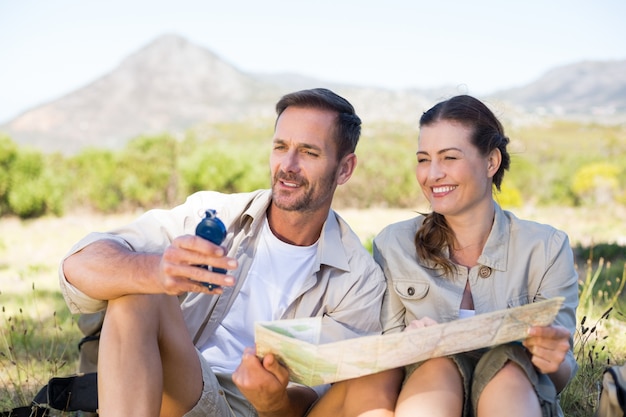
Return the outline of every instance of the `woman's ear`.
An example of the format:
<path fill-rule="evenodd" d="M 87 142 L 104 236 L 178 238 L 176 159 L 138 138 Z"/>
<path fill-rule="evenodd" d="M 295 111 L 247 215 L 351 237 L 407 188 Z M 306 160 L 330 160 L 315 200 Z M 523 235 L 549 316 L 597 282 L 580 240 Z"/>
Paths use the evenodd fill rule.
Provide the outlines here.
<path fill-rule="evenodd" d="M 497 148 L 492 150 L 489 154 L 487 158 L 487 165 L 488 173 L 489 177 L 493 177 L 498 170 L 501 164 L 502 156 L 500 150 Z"/>

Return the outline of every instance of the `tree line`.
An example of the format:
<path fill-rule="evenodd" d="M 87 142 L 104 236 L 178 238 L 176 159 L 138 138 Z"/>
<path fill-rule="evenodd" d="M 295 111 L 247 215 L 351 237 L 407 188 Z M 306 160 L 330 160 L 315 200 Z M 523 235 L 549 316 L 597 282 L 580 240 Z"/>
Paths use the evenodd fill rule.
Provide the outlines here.
<path fill-rule="evenodd" d="M 179 203 L 189 194 L 199 190 L 209 189 L 227 192 L 238 192 L 270 187 L 268 158 L 270 150 L 271 124 L 238 123 L 207 126 L 187 132 L 183 138 L 168 134 L 140 136 L 129 141 L 124 148 L 118 150 L 87 148 L 75 155 L 47 154 L 28 147 L 20 147 L 8 136 L 0 134 L 0 216 L 13 215 L 23 218 L 34 218 L 46 215 L 62 215 L 76 209 L 110 213 L 157 207 L 170 207 Z M 497 199 L 503 206 L 512 207 L 528 204 L 570 206 L 583 205 L 626 204 L 626 134 L 623 126 L 603 126 L 570 122 L 554 122 L 537 126 L 523 126 L 510 129 L 512 163 Z M 335 201 L 336 207 L 415 207 L 424 201 L 414 176 L 418 132 L 415 126 L 387 123 L 372 125 L 364 125 L 362 138 L 357 148 L 358 164 L 356 172 L 346 185 L 339 187 Z"/>

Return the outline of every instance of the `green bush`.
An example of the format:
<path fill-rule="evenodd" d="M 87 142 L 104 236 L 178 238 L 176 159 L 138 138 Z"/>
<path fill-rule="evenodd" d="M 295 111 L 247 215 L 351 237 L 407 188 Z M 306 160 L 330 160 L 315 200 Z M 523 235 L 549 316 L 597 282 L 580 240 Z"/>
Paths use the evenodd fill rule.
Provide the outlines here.
<path fill-rule="evenodd" d="M 583 204 L 608 204 L 613 202 L 619 191 L 619 181 L 618 177 L 621 171 L 620 167 L 610 163 L 602 162 L 597 162 L 588 164 L 582 167 L 574 174 L 571 187 L 579 202 Z"/>
<path fill-rule="evenodd" d="M 174 205 L 196 190 L 207 189 L 228 192 L 242 192 L 270 186 L 268 157 L 273 133 L 273 120 L 248 122 L 218 124 L 198 127 L 189 131 L 181 141 L 168 134 L 138 137 L 119 150 L 86 149 L 72 157 L 40 155 L 33 151 L 20 149 L 9 137 L 0 136 L 0 215 L 15 214 L 24 217 L 35 217 L 50 213 L 61 213 L 66 208 L 84 207 L 107 213 L 142 208 Z M 626 146 L 620 139 L 626 135 L 625 127 L 566 122 L 554 122 L 507 129 L 511 138 L 511 169 L 505 176 L 502 193 L 495 195 L 503 206 L 537 205 L 570 206 L 593 201 L 597 204 L 599 196 L 618 204 L 626 204 L 626 169 L 617 169 L 626 166 Z M 353 176 L 345 186 L 339 187 L 334 202 L 335 207 L 382 207 L 415 208 L 425 204 L 415 176 L 415 153 L 418 135 L 417 125 L 398 123 L 364 123 L 362 137 L 357 149 L 358 164 Z M 593 181 L 594 177 L 601 178 L 599 187 Z"/>
<path fill-rule="evenodd" d="M 587 259 L 597 259 L 602 258 L 608 261 L 622 261 L 626 260 L 626 246 L 616 243 L 610 243 L 606 242 L 604 243 L 598 243 L 591 246 L 584 246 L 579 243 L 576 246 L 574 252 L 578 258 Z"/>
<path fill-rule="evenodd" d="M 178 144 L 176 139 L 168 135 L 159 136 L 142 136 L 131 140 L 119 155 L 117 175 L 121 192 L 126 203 L 133 207 L 149 208 L 155 206 L 169 206 L 178 200 L 177 177 L 177 164 Z"/>
<path fill-rule="evenodd" d="M 525 201 L 542 205 L 574 205 L 577 197 L 572 189 L 572 179 L 579 167 L 601 161 L 625 167 L 626 145 L 622 139 L 626 134 L 626 125 L 602 125 L 569 121 L 543 121 L 534 125 L 522 125 L 507 129 L 511 140 L 512 165 L 509 179 L 513 179 L 521 191 Z M 626 178 L 621 181 L 622 193 L 616 197 L 626 199 L 623 188 L 626 183 Z M 521 168 L 516 166 L 516 159 L 523 160 Z M 621 174 L 626 177 L 626 173 Z"/>
<path fill-rule="evenodd" d="M 119 182 L 120 177 L 117 172 L 117 157 L 112 151 L 89 148 L 84 150 L 75 156 L 71 157 L 67 163 L 67 169 L 72 172 L 69 189 L 72 191 L 69 198 L 71 207 L 88 207 L 104 213 L 114 212 L 119 209 L 124 199 Z"/>
<path fill-rule="evenodd" d="M 384 207 L 414 207 L 423 201 L 422 193 L 415 177 L 417 138 L 417 131 L 413 126 L 401 124 L 377 124 L 365 127 L 356 151 L 358 161 L 356 169 L 352 177 L 346 185 L 339 187 L 334 203 L 338 207 L 359 207 L 364 208 L 377 206 Z"/>
<path fill-rule="evenodd" d="M 522 195 L 519 189 L 515 186 L 509 183 L 505 176 L 505 179 L 502 184 L 500 191 L 495 190 L 494 186 L 494 198 L 503 208 L 508 209 L 517 207 L 521 207 L 523 204 L 523 200 Z"/>
<path fill-rule="evenodd" d="M 543 188 L 541 185 L 542 179 L 541 172 L 538 166 L 526 156 L 520 154 L 512 153 L 510 168 L 505 174 L 504 179 L 503 186 L 511 187 L 518 190 L 524 201 L 535 203 L 544 197 L 540 193 Z"/>
<path fill-rule="evenodd" d="M 208 189 L 227 192 L 244 192 L 262 188 L 268 188 L 270 183 L 268 157 L 269 159 L 271 132 L 262 127 L 257 127 L 258 131 L 254 131 L 254 127 L 246 124 L 221 124 L 213 127 L 210 131 L 199 133 L 191 132 L 182 143 L 179 159 L 179 170 L 181 177 L 181 198 L 195 191 Z"/>
<path fill-rule="evenodd" d="M 227 149 L 221 149 L 221 147 L 213 146 L 211 147 L 202 147 L 192 154 L 184 158 L 181 162 L 180 172 L 184 187 L 188 194 L 194 192 L 207 189 L 228 192 L 244 191 L 247 186 L 241 186 L 251 179 L 246 179 L 253 171 L 246 160 L 233 156 L 231 152 Z M 269 173 L 265 173 L 265 177 L 269 177 Z M 266 179 L 263 185 L 266 185 Z"/>
<path fill-rule="evenodd" d="M 32 218 L 41 216 L 49 213 L 58 214 L 62 212 L 63 200 L 63 193 L 59 189 L 60 183 L 51 172 L 44 156 L 37 151 L 26 149 L 18 152 L 8 173 L 9 177 L 9 188 L 7 194 L 8 207 L 10 212 L 17 215 L 21 218 Z"/>
<path fill-rule="evenodd" d="M 11 183 L 10 173 L 18 152 L 18 147 L 8 136 L 0 135 L 0 216 L 8 212 L 9 212 L 8 195 L 10 189 Z"/>

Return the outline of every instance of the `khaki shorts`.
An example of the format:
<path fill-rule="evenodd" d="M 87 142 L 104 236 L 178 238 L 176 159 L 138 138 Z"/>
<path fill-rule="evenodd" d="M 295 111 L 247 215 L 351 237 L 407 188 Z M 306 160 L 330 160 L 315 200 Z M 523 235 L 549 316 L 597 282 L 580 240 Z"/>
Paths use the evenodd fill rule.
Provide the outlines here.
<path fill-rule="evenodd" d="M 200 398 L 196 405 L 182 417 L 257 417 L 256 411 L 237 388 L 233 382 L 230 374 L 226 374 L 214 373 L 208 363 L 198 350 L 198 354 L 202 369 L 203 379 L 203 390 Z"/>
<path fill-rule="evenodd" d="M 536 392 L 541 406 L 543 417 L 555 417 L 563 415 L 559 405 L 556 390 L 549 377 L 536 371 L 525 348 L 520 343 L 512 343 L 495 347 L 491 349 L 469 352 L 450 356 L 457 366 L 462 377 L 464 386 L 464 406 L 463 417 L 475 417 L 479 397 L 486 385 L 505 364 L 509 361 L 515 362 L 523 369 Z M 405 380 L 418 368 L 421 363 L 406 366 L 406 373 Z"/>

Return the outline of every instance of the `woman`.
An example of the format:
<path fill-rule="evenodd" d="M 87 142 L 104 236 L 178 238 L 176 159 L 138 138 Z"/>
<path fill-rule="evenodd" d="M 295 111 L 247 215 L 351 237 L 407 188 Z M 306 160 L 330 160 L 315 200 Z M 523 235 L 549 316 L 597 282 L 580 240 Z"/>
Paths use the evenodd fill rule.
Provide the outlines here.
<path fill-rule="evenodd" d="M 558 296 L 565 296 L 565 301 L 552 326 L 533 327 L 522 344 L 513 343 L 479 351 L 432 359 L 406 367 L 403 382 L 401 372 L 395 370 L 336 384 L 311 412 L 310 416 L 336 415 L 398 416 L 562 416 L 557 397 L 576 372 L 577 366 L 572 351 L 572 336 L 575 329 L 575 311 L 577 304 L 577 276 L 567 235 L 549 226 L 519 219 L 499 206 L 493 198 L 494 188 L 500 190 L 504 173 L 509 167 L 508 140 L 499 121 L 483 102 L 463 94 L 437 104 L 421 116 L 417 159 L 416 178 L 432 208 L 432 213 L 387 226 L 374 240 L 374 256 L 386 275 L 388 286 L 382 317 L 386 332 L 397 332 L 407 328 L 420 327 L 534 302 Z M 401 388 L 394 411 L 390 393 L 399 383 Z M 386 394 L 377 400 L 378 391 Z"/>

